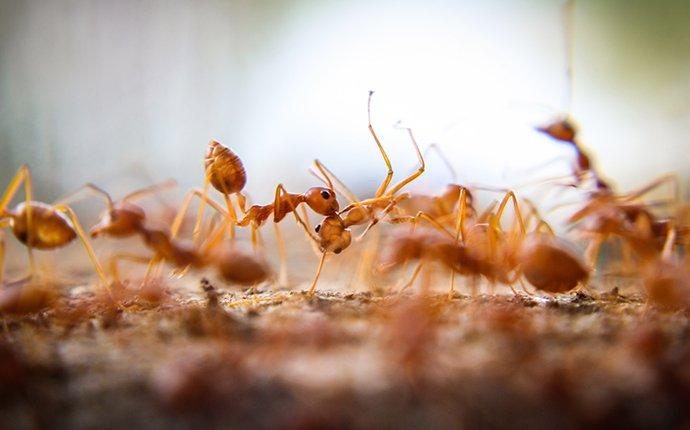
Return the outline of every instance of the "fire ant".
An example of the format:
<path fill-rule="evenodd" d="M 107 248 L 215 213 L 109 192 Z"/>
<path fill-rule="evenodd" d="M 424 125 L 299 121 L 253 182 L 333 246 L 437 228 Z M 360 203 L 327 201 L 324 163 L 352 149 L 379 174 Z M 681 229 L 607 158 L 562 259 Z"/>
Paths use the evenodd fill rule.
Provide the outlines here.
<path fill-rule="evenodd" d="M 215 140 L 210 140 L 204 160 L 205 178 L 203 189 L 190 191 L 185 198 L 178 213 L 178 218 L 171 229 L 175 237 L 193 196 L 198 196 L 201 200 L 197 212 L 197 217 L 193 231 L 195 245 L 197 240 L 203 218 L 205 204 L 209 203 L 208 192 L 209 184 L 222 194 L 227 210 L 226 215 L 228 219 L 231 240 L 235 235 L 235 228 L 238 218 L 230 197 L 233 193 L 237 199 L 240 210 L 245 213 L 246 197 L 241 193 L 247 181 L 247 176 L 243 163 L 237 154 L 230 149 Z"/>
<path fill-rule="evenodd" d="M 412 276 L 402 289 L 411 286 L 426 262 L 438 262 L 452 271 L 473 278 L 473 287 L 479 277 L 484 277 L 492 283 L 499 282 L 511 286 L 523 276 L 534 286 L 540 290 L 551 293 L 567 292 L 586 282 L 589 274 L 588 268 L 563 240 L 537 230 L 526 236 L 525 226 L 514 194 L 510 191 L 503 199 L 496 213 L 489 216 L 489 222 L 475 224 L 469 230 L 465 239 L 461 242 L 456 239 L 458 232 L 454 235 L 444 229 L 440 231 L 412 232 L 396 240 L 391 247 L 391 251 L 381 267 L 384 271 L 404 263 L 410 259 L 416 259 L 420 261 Z M 500 220 L 509 199 L 513 201 L 519 228 L 508 239 L 500 227 Z"/>
<path fill-rule="evenodd" d="M 311 232 L 308 223 L 308 219 L 302 219 L 297 210 L 303 203 L 319 215 L 332 216 L 338 214 L 339 206 L 332 183 L 328 180 L 327 187 L 312 187 L 302 194 L 288 193 L 283 184 L 279 184 L 276 188 L 274 201 L 266 205 L 252 205 L 245 213 L 244 218 L 237 223 L 240 226 L 251 226 L 253 243 L 256 247 L 255 239 L 257 230 L 272 216 L 273 223 L 280 256 L 280 270 L 279 283 L 283 284 L 287 283 L 287 267 L 285 245 L 278 224 L 291 212 L 294 216 L 297 223 L 303 227 L 308 237 L 316 243 L 320 242 Z M 320 272 L 324 260 L 322 256 L 318 271 Z M 305 211 L 304 216 L 308 216 Z"/>
<path fill-rule="evenodd" d="M 19 169 L 7 187 L 0 201 L 0 228 L 10 228 L 17 239 L 27 247 L 31 269 L 31 277 L 36 273 L 33 249 L 46 250 L 51 250 L 65 246 L 77 238 L 81 241 L 92 264 L 103 285 L 108 288 L 107 278 L 77 217 L 71 208 L 64 204 L 51 205 L 32 200 L 32 184 L 30 168 L 26 165 L 22 165 Z M 7 209 L 9 205 L 22 183 L 24 185 L 25 201 L 19 204 L 13 209 Z M 3 277 L 2 271 L 4 254 L 4 244 L 0 256 L 0 284 Z"/>
<path fill-rule="evenodd" d="M 368 115 L 368 128 L 383 158 L 388 170 L 385 178 L 378 188 L 373 198 L 353 202 L 341 211 L 340 215 L 345 214 L 343 221 L 346 227 L 363 224 L 370 221 L 358 238 L 360 240 L 375 225 L 395 208 L 401 201 L 411 198 L 409 193 L 398 194 L 400 190 L 423 174 L 426 168 L 424 160 L 411 128 L 399 127 L 407 131 L 415 150 L 419 163 L 418 169 L 414 172 L 389 188 L 394 173 L 390 160 L 373 127 L 371 120 L 371 102 L 374 91 L 369 92 L 367 109 Z M 377 216 L 375 212 L 380 210 L 381 214 Z"/>
<path fill-rule="evenodd" d="M 118 253 L 111 258 L 110 265 L 113 276 L 118 284 L 120 279 L 117 265 L 120 260 L 127 260 L 132 262 L 149 264 L 143 284 L 145 285 L 156 264 L 160 261 L 165 261 L 177 268 L 201 268 L 211 265 L 215 266 L 223 278 L 229 281 L 244 284 L 256 280 L 261 281 L 268 276 L 268 270 L 262 261 L 254 261 L 240 252 L 217 252 L 213 251 L 222 238 L 226 226 L 221 226 L 215 237 L 201 249 L 188 246 L 176 240 L 173 234 L 160 229 L 152 228 L 145 225 L 145 211 L 139 206 L 130 202 L 135 199 L 172 185 L 173 181 L 163 183 L 132 192 L 120 201 L 114 202 L 109 193 L 92 184 L 86 184 L 86 188 L 104 197 L 108 206 L 97 225 L 91 229 L 92 238 L 104 235 L 118 238 L 122 238 L 139 235 L 145 246 L 154 251 L 152 258 L 124 253 Z M 212 200 L 202 195 L 202 200 L 227 217 L 227 214 L 221 206 Z"/>
<path fill-rule="evenodd" d="M 632 235 L 644 233 L 649 240 L 645 243 L 658 251 L 673 222 L 673 218 L 663 219 L 658 218 L 650 209 L 652 205 L 641 202 L 635 202 L 646 194 L 666 183 L 671 184 L 673 189 L 672 204 L 679 200 L 677 179 L 676 175 L 665 175 L 634 191 L 624 194 L 616 194 L 610 189 L 590 193 L 587 198 L 587 202 L 566 219 L 569 224 L 584 223 L 580 229 L 592 237 L 586 252 L 588 262 L 592 267 L 596 266 L 600 247 L 611 237 L 622 238 L 624 245 Z"/>

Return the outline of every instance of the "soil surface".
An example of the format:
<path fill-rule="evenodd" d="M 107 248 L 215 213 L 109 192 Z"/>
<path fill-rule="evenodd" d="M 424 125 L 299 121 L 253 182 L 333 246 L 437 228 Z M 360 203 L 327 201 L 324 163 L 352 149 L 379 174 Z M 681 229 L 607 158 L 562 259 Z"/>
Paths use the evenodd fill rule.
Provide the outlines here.
<path fill-rule="evenodd" d="M 118 308 L 103 295 L 84 288 L 23 303 L 3 317 L 4 329 L 0 343 L 0 422 L 3 428 L 116 429 L 256 428 L 261 429 L 364 428 L 617 428 L 665 428 L 690 426 L 690 326 L 686 312 L 665 312 L 646 305 L 642 296 L 613 290 L 593 296 L 584 293 L 547 297 L 525 295 L 437 295 L 353 293 L 320 291 L 313 298 L 300 291 L 276 291 L 268 287 L 243 291 L 225 291 L 205 280 L 173 293 L 154 286 L 138 291 L 122 289 L 115 292 L 123 305 Z"/>

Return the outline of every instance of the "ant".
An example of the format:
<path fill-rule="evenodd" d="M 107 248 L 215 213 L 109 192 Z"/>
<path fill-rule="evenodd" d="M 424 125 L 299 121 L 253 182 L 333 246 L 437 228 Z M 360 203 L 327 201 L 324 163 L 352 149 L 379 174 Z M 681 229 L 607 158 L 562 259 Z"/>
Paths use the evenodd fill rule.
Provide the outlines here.
<path fill-rule="evenodd" d="M 550 293 L 560 293 L 570 291 L 578 285 L 582 285 L 588 280 L 589 270 L 573 250 L 563 240 L 537 230 L 527 235 L 522 217 L 514 193 L 510 192 L 503 199 L 496 213 L 489 216 L 489 222 L 476 224 L 470 228 L 464 241 L 458 242 L 456 238 L 459 232 L 454 235 L 446 230 L 437 231 L 413 232 L 401 237 L 392 244 L 391 251 L 381 267 L 384 271 L 404 263 L 410 259 L 416 259 L 420 261 L 413 273 L 412 279 L 405 284 L 403 290 L 412 285 L 426 262 L 438 262 L 453 272 L 472 277 L 473 291 L 476 291 L 476 282 L 479 277 L 484 277 L 492 283 L 499 282 L 510 287 L 523 276 L 537 289 Z M 512 234 L 512 239 L 508 240 L 500 227 L 500 220 L 508 201 L 512 199 L 520 230 Z M 452 289 L 448 296 L 452 297 Z"/>
<path fill-rule="evenodd" d="M 0 228 L 10 227 L 13 233 L 18 240 L 27 247 L 32 277 L 36 271 L 33 249 L 46 250 L 51 250 L 62 247 L 70 243 L 78 237 L 82 244 L 103 285 L 108 289 L 107 278 L 76 215 L 70 207 L 64 204 L 51 205 L 32 200 L 32 184 L 30 168 L 26 165 L 22 165 L 18 170 L 6 189 L 0 201 Z M 19 204 L 13 209 L 7 208 L 22 184 L 24 185 L 25 201 Z M 0 284 L 4 275 L 1 270 L 4 265 L 4 243 L 0 255 Z"/>
<path fill-rule="evenodd" d="M 185 198 L 178 213 L 178 217 L 171 228 L 174 237 L 177 233 L 193 196 L 198 196 L 201 200 L 197 212 L 197 217 L 193 231 L 194 241 L 196 245 L 204 213 L 205 205 L 210 203 L 208 196 L 208 188 L 210 184 L 222 195 L 227 209 L 226 217 L 229 221 L 229 228 L 231 240 L 235 238 L 235 228 L 238 218 L 230 197 L 234 194 L 237 199 L 240 210 L 245 213 L 246 197 L 242 193 L 247 181 L 247 175 L 242 161 L 235 152 L 215 140 L 211 140 L 208 145 L 204 160 L 205 178 L 202 190 L 195 189 L 190 191 Z"/>
<path fill-rule="evenodd" d="M 572 186 L 579 187 L 586 179 L 589 173 L 594 180 L 596 188 L 600 190 L 610 190 L 610 184 L 602 178 L 589 153 L 577 139 L 578 131 L 573 121 L 567 113 L 543 126 L 534 127 L 536 131 L 546 134 L 557 142 L 563 143 L 572 147 L 576 156 L 572 173 L 574 180 Z M 573 38 L 572 33 L 574 0 L 566 0 L 561 10 L 563 25 L 564 58 L 566 77 L 566 87 L 563 99 L 566 112 L 570 110 L 572 104 L 573 82 L 572 64 Z"/>
<path fill-rule="evenodd" d="M 339 206 L 332 184 L 329 180 L 327 188 L 321 187 L 312 187 L 302 194 L 288 193 L 283 184 L 276 186 L 274 201 L 266 205 L 253 205 L 245 213 L 244 218 L 236 224 L 240 226 L 251 226 L 253 243 L 256 247 L 256 232 L 268 219 L 272 218 L 280 256 L 280 270 L 279 283 L 287 284 L 287 266 L 285 244 L 278 225 L 289 213 L 293 214 L 297 223 L 303 227 L 308 237 L 316 243 L 320 242 L 311 232 L 308 223 L 308 218 L 302 219 L 297 210 L 303 203 L 319 215 L 332 216 L 338 214 Z M 320 272 L 324 260 L 322 256 L 318 271 Z M 307 216 L 306 211 L 303 216 Z"/>
<path fill-rule="evenodd" d="M 679 199 L 677 177 L 673 175 L 665 175 L 636 190 L 623 194 L 616 194 L 610 189 L 596 191 L 588 194 L 586 203 L 567 218 L 567 222 L 572 225 L 578 223 L 584 223 L 581 228 L 585 233 L 592 237 L 586 252 L 588 262 L 593 267 L 597 264 L 600 247 L 612 236 L 618 237 L 624 240 L 628 236 L 638 230 L 638 226 L 645 226 L 646 233 L 650 240 L 656 242 L 656 249 L 659 250 L 673 222 L 673 218 L 660 219 L 651 210 L 652 204 L 637 201 L 647 194 L 665 184 L 671 184 L 673 197 L 670 201 L 674 206 Z"/>
<path fill-rule="evenodd" d="M 118 253 L 111 258 L 110 265 L 112 273 L 117 283 L 121 282 L 117 266 L 120 259 L 140 263 L 148 263 L 148 269 L 145 277 L 144 285 L 158 261 L 166 261 L 178 268 L 202 268 L 212 264 L 216 266 L 224 279 L 243 284 L 251 280 L 264 279 L 268 273 L 262 262 L 251 263 L 242 253 L 210 252 L 220 240 L 225 229 L 221 228 L 215 239 L 200 251 L 181 243 L 174 238 L 173 234 L 159 229 L 147 227 L 145 223 L 145 211 L 139 206 L 132 203 L 133 200 L 174 185 L 174 180 L 148 187 L 129 194 L 116 203 L 106 191 L 93 184 L 87 184 L 84 188 L 96 193 L 106 200 L 107 208 L 97 224 L 91 230 L 92 237 L 107 236 L 123 238 L 139 235 L 147 247 L 154 251 L 153 258 L 123 253 Z M 208 198 L 202 197 L 208 204 L 227 217 L 227 214 L 220 205 Z M 243 261 L 241 265 L 237 265 L 237 261 Z"/>
<path fill-rule="evenodd" d="M 398 194 L 400 190 L 423 174 L 426 168 L 424 159 L 411 129 L 406 127 L 398 127 L 407 131 L 415 150 L 419 163 L 418 169 L 414 172 L 394 185 L 390 186 L 394 172 L 390 160 L 373 127 L 371 120 L 371 102 L 374 92 L 370 90 L 367 104 L 368 120 L 368 128 L 380 152 L 388 170 L 386 176 L 378 188 L 373 198 L 353 202 L 341 211 L 340 215 L 345 214 L 343 221 L 346 227 L 363 224 L 370 221 L 357 240 L 361 240 L 368 231 L 396 207 L 401 201 L 411 198 L 409 193 Z M 379 217 L 374 213 L 381 211 Z"/>

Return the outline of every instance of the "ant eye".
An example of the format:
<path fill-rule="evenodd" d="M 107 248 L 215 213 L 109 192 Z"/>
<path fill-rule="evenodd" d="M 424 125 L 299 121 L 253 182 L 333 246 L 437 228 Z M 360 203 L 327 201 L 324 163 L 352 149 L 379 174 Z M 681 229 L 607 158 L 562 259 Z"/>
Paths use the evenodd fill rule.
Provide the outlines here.
<path fill-rule="evenodd" d="M 342 250 L 341 248 L 337 248 L 332 251 L 336 254 L 339 254 Z"/>
<path fill-rule="evenodd" d="M 325 199 L 329 199 L 331 195 L 330 194 L 329 192 L 324 190 L 324 191 L 321 192 L 321 196 Z"/>
<path fill-rule="evenodd" d="M 315 231 L 318 233 L 320 231 L 321 225 L 318 225 L 315 227 Z"/>

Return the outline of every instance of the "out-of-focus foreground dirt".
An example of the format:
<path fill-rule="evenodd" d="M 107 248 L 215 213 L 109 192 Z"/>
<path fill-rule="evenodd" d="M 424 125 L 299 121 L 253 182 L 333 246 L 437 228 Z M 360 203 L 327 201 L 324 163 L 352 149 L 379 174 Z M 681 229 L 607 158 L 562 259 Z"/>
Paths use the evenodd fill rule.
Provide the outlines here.
<path fill-rule="evenodd" d="M 233 292 L 216 289 L 206 281 L 182 295 L 151 289 L 142 293 L 121 293 L 126 306 L 120 309 L 86 290 L 54 299 L 46 310 L 26 316 L 6 316 L 0 347 L 0 422 L 3 428 L 146 428 L 159 429 L 214 428 L 302 429 L 321 428 L 547 428 L 616 427 L 635 428 L 680 427 L 690 425 L 690 351 L 688 315 L 681 312 L 666 312 L 646 306 L 642 297 L 613 290 L 596 298 L 581 293 L 552 298 L 506 295 L 469 297 L 457 293 L 452 299 L 440 294 L 424 300 L 416 295 L 320 292 L 310 299 L 300 292 L 262 290 Z"/>

